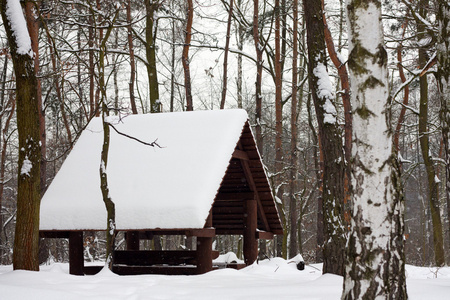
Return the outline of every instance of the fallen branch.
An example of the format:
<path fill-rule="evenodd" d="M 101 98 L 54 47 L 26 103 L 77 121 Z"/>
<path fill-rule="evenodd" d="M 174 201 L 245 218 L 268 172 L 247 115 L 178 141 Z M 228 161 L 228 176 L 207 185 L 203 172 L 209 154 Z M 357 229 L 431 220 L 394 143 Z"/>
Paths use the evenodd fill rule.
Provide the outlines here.
<path fill-rule="evenodd" d="M 134 137 L 121 132 L 116 129 L 111 123 L 107 123 L 114 131 L 120 135 L 124 136 L 128 138 L 136 141 L 142 144 L 153 147 L 163 148 L 165 147 L 161 147 L 157 142 L 157 139 L 154 141 L 150 143 L 146 142 Z"/>

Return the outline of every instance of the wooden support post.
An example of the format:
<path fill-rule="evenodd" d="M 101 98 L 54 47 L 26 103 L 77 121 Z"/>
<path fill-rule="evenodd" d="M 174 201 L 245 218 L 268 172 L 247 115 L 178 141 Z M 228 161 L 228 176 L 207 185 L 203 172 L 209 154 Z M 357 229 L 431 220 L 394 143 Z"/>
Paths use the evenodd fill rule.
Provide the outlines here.
<path fill-rule="evenodd" d="M 83 231 L 71 231 L 69 235 L 69 273 L 73 275 L 84 275 L 84 270 L 83 272 L 84 267 L 83 248 Z"/>
<path fill-rule="evenodd" d="M 250 265 L 257 259 L 258 253 L 258 241 L 256 236 L 257 224 L 257 202 L 255 198 L 251 200 L 245 200 L 244 203 L 244 247 L 243 251 L 244 255 L 244 260 L 246 265 Z"/>
<path fill-rule="evenodd" d="M 212 270 L 212 249 L 213 237 L 197 237 L 197 251 L 196 249 L 197 257 L 197 274 L 203 274 Z M 212 227 L 212 212 L 210 212 L 205 224 L 205 228 Z"/>
<path fill-rule="evenodd" d="M 139 250 L 140 242 L 139 236 L 139 232 L 137 231 L 127 231 L 126 234 L 126 244 L 127 250 Z"/>

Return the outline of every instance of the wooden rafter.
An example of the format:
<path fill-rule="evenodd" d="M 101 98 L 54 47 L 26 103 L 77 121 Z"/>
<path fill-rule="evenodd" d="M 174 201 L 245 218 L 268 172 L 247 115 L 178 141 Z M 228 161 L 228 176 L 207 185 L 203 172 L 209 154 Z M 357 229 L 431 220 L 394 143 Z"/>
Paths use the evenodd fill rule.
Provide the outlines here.
<path fill-rule="evenodd" d="M 261 200 L 258 193 L 258 190 L 255 183 L 249 164 L 247 160 L 240 160 L 244 173 L 244 174 L 249 185 L 251 190 L 254 192 L 254 196 L 257 202 L 257 207 L 262 221 L 264 226 L 265 231 L 270 231 L 270 227 L 265 214 Z M 244 151 L 242 150 L 243 148 L 241 142 L 239 142 L 238 145 L 239 150 Z"/>

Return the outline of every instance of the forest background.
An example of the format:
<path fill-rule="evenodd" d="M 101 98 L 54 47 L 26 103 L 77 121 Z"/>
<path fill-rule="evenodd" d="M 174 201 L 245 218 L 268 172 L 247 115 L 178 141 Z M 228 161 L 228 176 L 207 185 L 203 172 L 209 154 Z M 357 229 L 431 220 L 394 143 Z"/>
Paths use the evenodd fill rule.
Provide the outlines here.
<path fill-rule="evenodd" d="M 273 1 L 260 1 L 256 15 L 253 1 L 240 0 L 154 1 L 54 1 L 26 1 L 25 9 L 32 41 L 40 107 L 41 193 L 45 191 L 79 135 L 91 118 L 100 113 L 100 104 L 105 98 L 110 113 L 124 115 L 128 114 L 230 108 L 244 108 L 248 113 L 278 203 L 285 234 L 274 241 L 260 243 L 260 255 L 292 257 L 301 252 L 306 262 L 320 262 L 322 258 L 323 230 L 322 199 L 330 191 L 323 185 L 324 149 L 320 142 L 316 109 L 311 91 L 314 87 L 308 79 L 308 56 L 306 44 L 306 16 L 299 3 L 299 20 L 295 23 L 293 1 L 281 0 L 275 8 Z M 443 258 L 448 264 L 450 257 L 448 180 L 445 146 L 440 119 L 441 108 L 437 78 L 436 55 L 438 1 L 416 1 L 413 5 L 405 0 L 397 2 L 383 1 L 383 22 L 389 69 L 393 139 L 401 165 L 406 209 L 405 222 L 406 263 L 420 266 L 441 265 Z M 0 44 L 0 181 L 0 264 L 11 264 L 17 206 L 18 134 L 15 114 L 16 101 L 15 79 L 6 34 L 2 31 Z M 352 130 L 345 68 L 348 47 L 344 0 L 324 3 L 324 35 L 328 51 L 325 72 L 334 91 L 332 99 L 319 114 L 329 114 L 336 119 L 346 162 L 350 161 L 348 135 Z M 67 243 L 63 241 L 41 242 L 41 261 L 68 261 Z M 91 260 L 103 258 L 104 236 L 98 233 L 85 237 L 86 259 Z M 173 249 L 189 243 L 181 238 L 160 237 L 144 247 Z M 233 251 L 241 255 L 241 239 L 218 237 L 214 246 L 222 252 Z M 347 196 L 348 180 L 342 183 Z"/>

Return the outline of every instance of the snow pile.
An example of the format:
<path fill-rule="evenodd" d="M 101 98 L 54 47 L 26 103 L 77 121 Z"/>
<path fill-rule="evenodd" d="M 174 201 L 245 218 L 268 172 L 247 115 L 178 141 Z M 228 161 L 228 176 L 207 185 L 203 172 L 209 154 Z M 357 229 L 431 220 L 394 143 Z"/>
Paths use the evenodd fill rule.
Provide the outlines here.
<path fill-rule="evenodd" d="M 236 263 L 240 263 L 238 264 L 244 263 L 244 261 L 239 259 L 235 253 L 233 252 L 228 252 L 228 253 L 220 255 L 219 256 L 217 259 L 213 260 L 213 264 L 225 264 Z"/>
<path fill-rule="evenodd" d="M 70 300 L 74 299 L 93 300 L 103 299 L 107 300 L 130 299 L 138 300 L 144 299 L 227 300 L 260 299 L 258 300 L 288 299 L 317 300 L 339 300 L 342 292 L 342 277 L 329 274 L 321 275 L 321 264 L 307 265 L 304 271 L 298 271 L 294 263 L 278 258 L 273 258 L 248 267 L 239 271 L 231 269 L 223 269 L 196 276 L 165 276 L 159 275 L 117 276 L 108 271 L 102 272 L 94 276 L 74 276 L 68 274 L 68 264 L 55 264 L 47 266 L 41 266 L 41 272 L 12 271 L 12 266 L 0 266 L 0 281 L 1 299 L 12 299 L 19 300 L 24 299 Z M 414 267 L 408 265 L 406 269 L 408 274 L 407 283 L 409 299 L 414 300 L 424 299 L 429 300 L 438 300 L 447 299 L 450 292 L 450 268 L 432 268 Z M 436 273 L 438 277 L 432 277 Z"/>
<path fill-rule="evenodd" d="M 109 121 L 119 132 L 148 143 L 156 141 L 161 148 L 149 146 L 119 134 L 111 128 L 111 138 L 107 170 L 110 193 L 116 208 L 116 226 L 118 230 L 131 229 L 176 228 L 203 228 L 207 216 L 248 116 L 244 110 L 221 110 L 139 115 L 128 116 L 121 119 L 110 116 Z M 101 195 L 99 174 L 101 149 L 103 140 L 102 123 L 100 118 L 94 118 L 81 136 L 42 199 L 40 229 L 45 230 L 95 229 L 100 230 L 106 229 L 106 211 Z"/>

